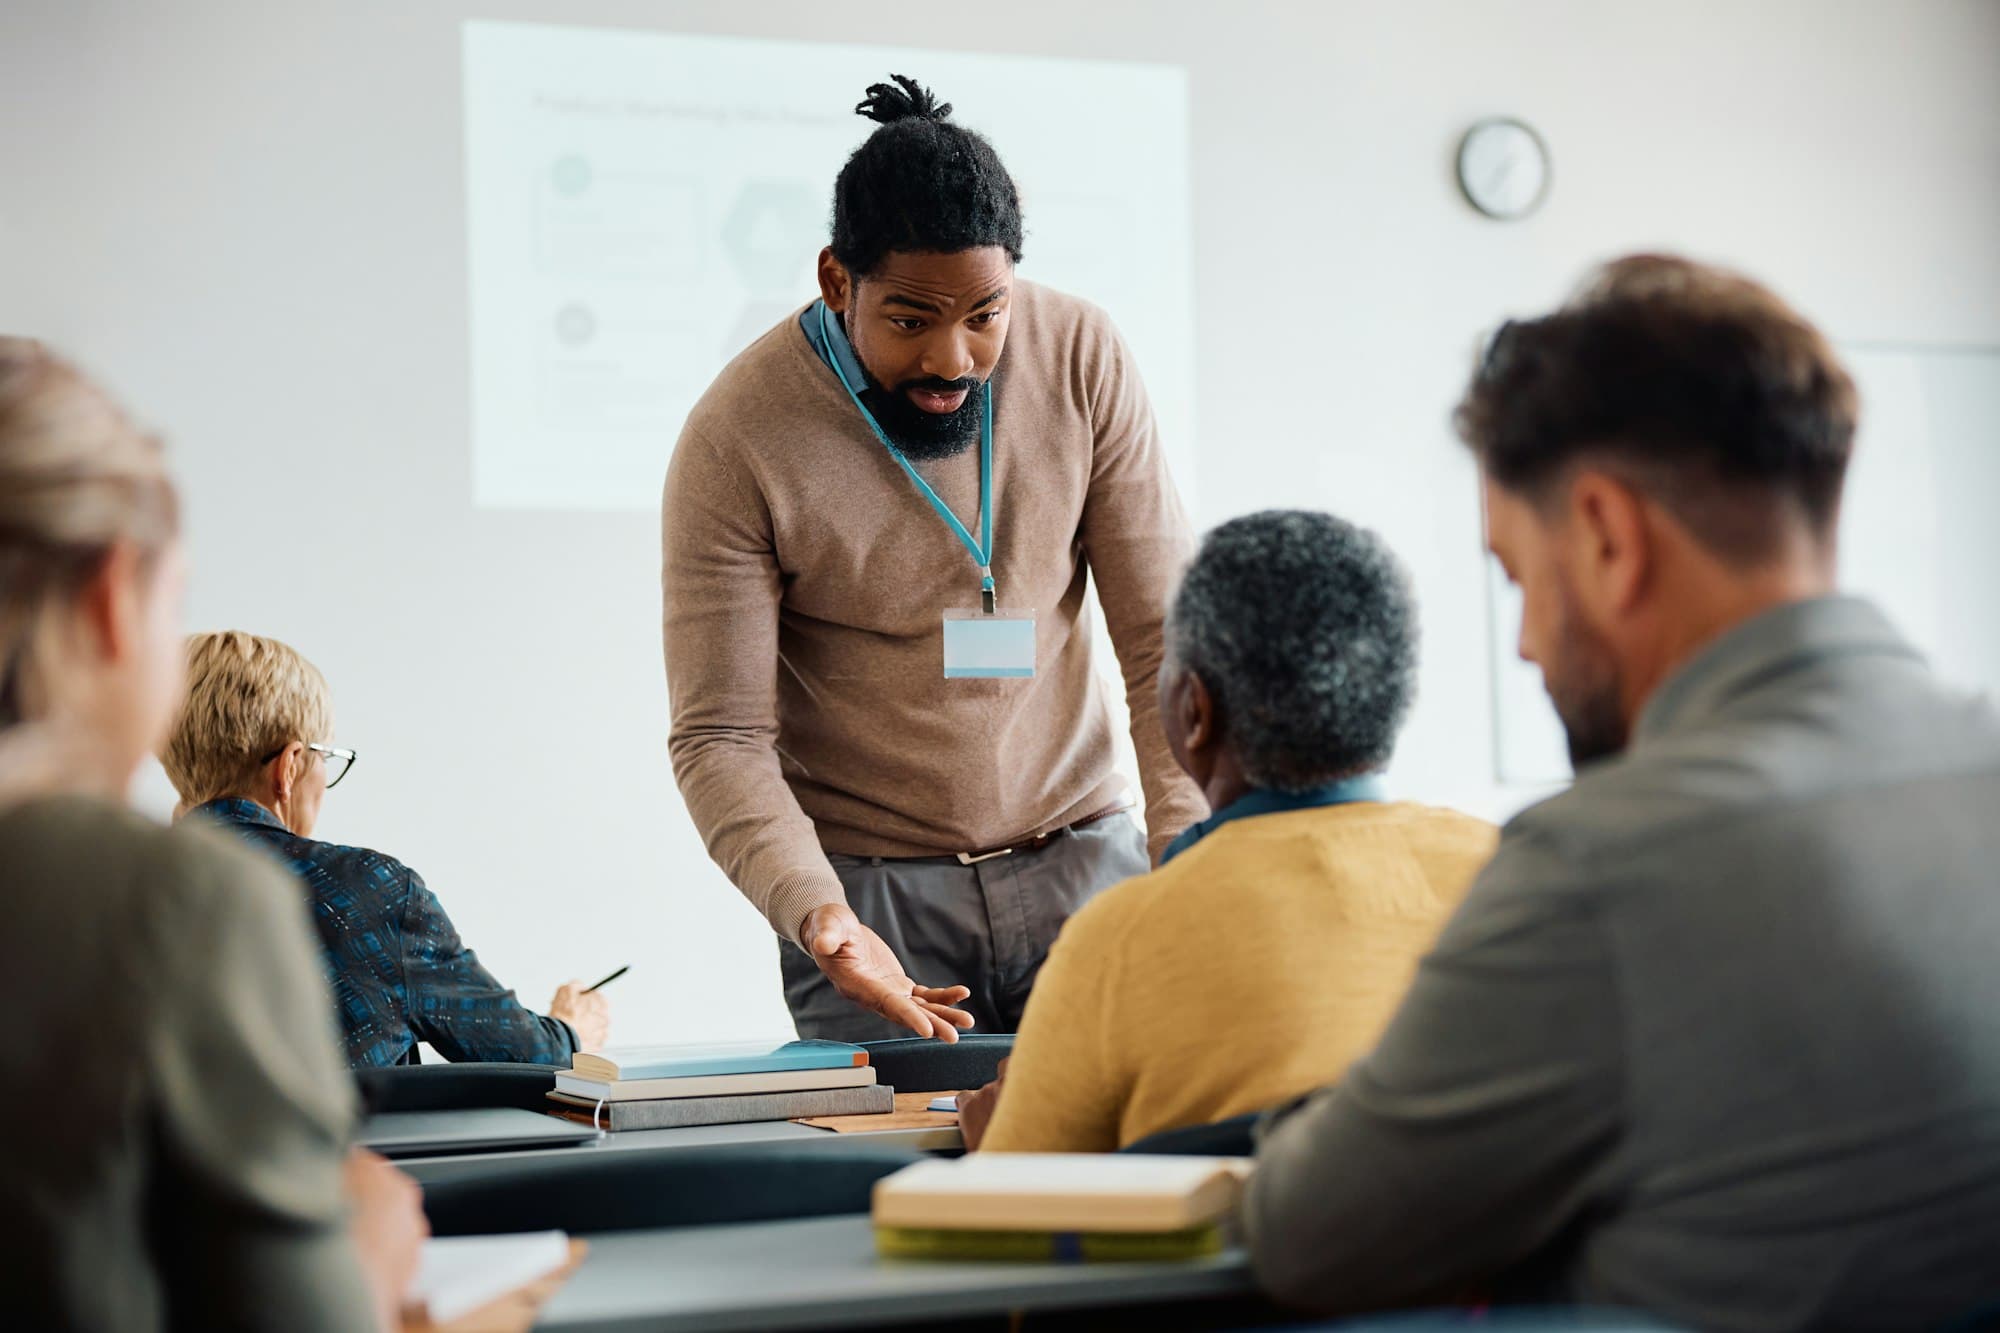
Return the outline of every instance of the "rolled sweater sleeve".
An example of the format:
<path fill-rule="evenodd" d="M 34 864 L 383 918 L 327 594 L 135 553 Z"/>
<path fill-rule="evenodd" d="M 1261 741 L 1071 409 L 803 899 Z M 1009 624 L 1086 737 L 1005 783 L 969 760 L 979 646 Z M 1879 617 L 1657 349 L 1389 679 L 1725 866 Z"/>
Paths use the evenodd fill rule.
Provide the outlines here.
<path fill-rule="evenodd" d="M 1157 678 L 1163 656 L 1163 629 L 1169 597 L 1193 551 L 1193 535 L 1168 468 L 1152 407 L 1126 347 L 1107 317 L 1100 317 L 1085 345 L 1084 373 L 1096 441 L 1080 536 L 1125 681 L 1131 731 L 1146 801 L 1150 852 L 1155 863 L 1173 838 L 1209 812 L 1200 791 L 1174 762 L 1158 717 Z"/>
<path fill-rule="evenodd" d="M 797 942 L 805 918 L 819 906 L 846 902 L 844 891 L 780 768 L 776 703 L 781 579 L 769 512 L 749 478 L 740 476 L 692 424 L 684 430 L 669 467 L 662 504 L 663 643 L 670 702 L 669 751 L 678 785 L 710 856 L 781 937 Z"/>

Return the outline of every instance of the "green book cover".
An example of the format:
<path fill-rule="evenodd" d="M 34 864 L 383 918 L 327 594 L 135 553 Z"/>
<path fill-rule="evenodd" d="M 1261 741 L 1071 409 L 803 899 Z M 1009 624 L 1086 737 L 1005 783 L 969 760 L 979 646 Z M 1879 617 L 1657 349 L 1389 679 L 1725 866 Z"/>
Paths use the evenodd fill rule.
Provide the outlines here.
<path fill-rule="evenodd" d="M 1037 1262 L 1115 1262 L 1184 1260 L 1218 1254 L 1225 1246 L 1222 1224 L 1213 1223 L 1185 1230 L 1147 1233 L 1091 1233 L 1032 1231 L 982 1231 L 878 1226 L 875 1230 L 878 1253 L 884 1257 Z"/>

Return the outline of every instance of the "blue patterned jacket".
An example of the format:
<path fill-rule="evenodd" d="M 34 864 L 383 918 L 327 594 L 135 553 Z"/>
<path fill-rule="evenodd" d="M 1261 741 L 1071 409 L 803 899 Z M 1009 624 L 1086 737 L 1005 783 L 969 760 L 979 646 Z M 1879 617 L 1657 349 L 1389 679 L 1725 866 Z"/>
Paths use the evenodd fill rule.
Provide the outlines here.
<path fill-rule="evenodd" d="M 255 801 L 226 798 L 203 806 L 195 813 L 222 823 L 287 864 L 306 887 L 345 1037 L 349 1064 L 355 1068 L 415 1062 L 417 1042 L 424 1041 L 452 1061 L 504 1061 L 568 1065 L 578 1043 L 569 1024 L 530 1011 L 490 974 L 461 939 L 439 901 L 413 870 L 385 854 L 298 837 Z"/>

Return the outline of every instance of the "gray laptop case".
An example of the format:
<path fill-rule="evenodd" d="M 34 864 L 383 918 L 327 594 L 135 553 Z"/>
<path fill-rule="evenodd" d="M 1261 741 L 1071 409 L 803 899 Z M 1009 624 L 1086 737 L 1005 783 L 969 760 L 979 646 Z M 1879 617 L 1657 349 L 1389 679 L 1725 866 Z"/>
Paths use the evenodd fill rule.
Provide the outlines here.
<path fill-rule="evenodd" d="M 444 1153 L 545 1147 L 584 1142 L 598 1138 L 597 1129 L 521 1108 L 482 1108 L 478 1109 L 383 1112 L 364 1119 L 359 1140 L 361 1145 L 390 1158 Z"/>

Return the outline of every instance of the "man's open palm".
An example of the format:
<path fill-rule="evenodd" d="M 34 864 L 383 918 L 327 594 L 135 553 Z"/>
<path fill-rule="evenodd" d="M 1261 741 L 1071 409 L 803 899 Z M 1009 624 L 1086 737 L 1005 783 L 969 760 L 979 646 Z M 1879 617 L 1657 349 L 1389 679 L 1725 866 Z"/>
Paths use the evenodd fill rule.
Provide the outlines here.
<path fill-rule="evenodd" d="M 954 1007 L 971 993 L 965 986 L 933 987 L 919 986 L 907 976 L 892 950 L 844 904 L 817 908 L 808 919 L 804 934 L 815 962 L 844 998 L 922 1036 L 954 1043 L 958 1030 L 974 1026 L 973 1015 Z"/>

